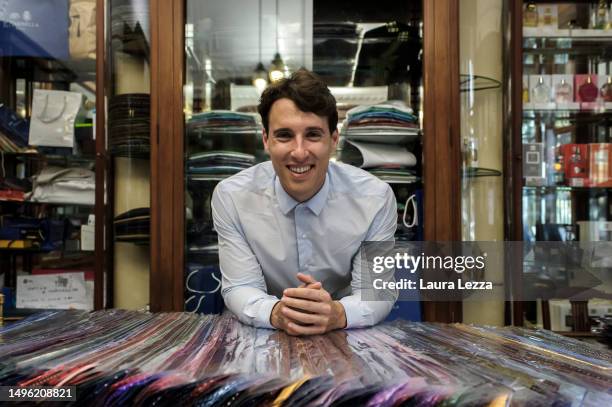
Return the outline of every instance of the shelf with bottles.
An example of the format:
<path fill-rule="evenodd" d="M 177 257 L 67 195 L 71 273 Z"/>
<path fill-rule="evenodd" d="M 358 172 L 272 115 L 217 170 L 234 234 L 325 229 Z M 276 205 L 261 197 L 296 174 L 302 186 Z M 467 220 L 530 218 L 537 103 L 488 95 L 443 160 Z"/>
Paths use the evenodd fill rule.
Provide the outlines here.
<path fill-rule="evenodd" d="M 541 75 L 523 75 L 523 111 L 537 110 L 546 111 L 552 110 L 569 111 L 586 111 L 603 112 L 612 110 L 612 76 L 608 75 L 585 74 L 569 75 L 556 74 L 552 75 L 539 74 Z"/>
<path fill-rule="evenodd" d="M 531 187 L 560 186 L 582 188 L 612 188 L 612 143 L 587 143 L 579 144 L 573 143 L 563 144 L 557 147 L 547 147 L 545 143 L 523 143 L 523 167 L 524 187 Z"/>
<path fill-rule="evenodd" d="M 569 28 L 563 29 L 551 27 L 547 28 L 529 27 L 523 27 L 523 39 L 566 39 L 587 40 L 608 41 L 612 42 L 612 29 L 583 29 L 579 28 L 573 29 Z"/>
<path fill-rule="evenodd" d="M 555 3 L 547 1 L 529 1 L 524 3 L 522 17 L 523 37 L 604 37 L 612 34 L 612 11 L 608 0 L 590 1 L 563 2 Z"/>

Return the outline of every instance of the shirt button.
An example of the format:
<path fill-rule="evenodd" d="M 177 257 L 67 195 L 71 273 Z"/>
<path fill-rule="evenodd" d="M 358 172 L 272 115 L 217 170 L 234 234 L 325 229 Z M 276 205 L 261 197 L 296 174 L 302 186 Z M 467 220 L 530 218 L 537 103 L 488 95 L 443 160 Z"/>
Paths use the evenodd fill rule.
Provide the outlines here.
<path fill-rule="evenodd" d="M 305 239 L 307 238 L 307 235 L 306 234 L 302 234 L 302 238 Z"/>

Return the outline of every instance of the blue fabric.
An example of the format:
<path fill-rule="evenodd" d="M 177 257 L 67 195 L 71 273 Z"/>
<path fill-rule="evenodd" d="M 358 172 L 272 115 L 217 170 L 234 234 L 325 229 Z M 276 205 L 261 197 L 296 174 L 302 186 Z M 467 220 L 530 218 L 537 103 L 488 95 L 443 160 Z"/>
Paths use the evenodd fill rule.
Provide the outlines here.
<path fill-rule="evenodd" d="M 68 0 L 4 0 L 0 5 L 0 56 L 42 57 L 46 58 L 69 59 L 68 31 L 69 23 Z"/>

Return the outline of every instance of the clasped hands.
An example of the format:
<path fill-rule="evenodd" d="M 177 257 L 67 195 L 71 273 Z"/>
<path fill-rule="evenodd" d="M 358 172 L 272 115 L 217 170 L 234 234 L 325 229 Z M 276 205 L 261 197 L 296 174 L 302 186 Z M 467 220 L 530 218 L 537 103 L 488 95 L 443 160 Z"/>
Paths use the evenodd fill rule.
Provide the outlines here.
<path fill-rule="evenodd" d="M 346 328 L 346 315 L 343 305 L 337 301 L 333 301 L 329 293 L 323 288 L 321 283 L 315 280 L 309 275 L 298 273 L 297 277 L 302 283 L 299 287 L 285 289 L 281 300 L 275 304 L 271 314 L 270 321 L 274 327 L 294 336 L 322 334 L 337 329 Z"/>

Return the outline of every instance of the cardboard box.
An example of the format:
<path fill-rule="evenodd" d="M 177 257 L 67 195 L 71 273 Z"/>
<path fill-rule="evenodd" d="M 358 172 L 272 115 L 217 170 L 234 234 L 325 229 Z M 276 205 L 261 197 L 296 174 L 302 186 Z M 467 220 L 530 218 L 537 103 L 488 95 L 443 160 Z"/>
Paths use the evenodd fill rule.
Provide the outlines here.
<path fill-rule="evenodd" d="M 526 186 L 541 186 L 545 184 L 544 171 L 544 147 L 543 143 L 525 143 L 523 146 L 523 178 L 524 176 Z"/>
<path fill-rule="evenodd" d="M 589 170 L 589 174 L 588 185 L 592 187 L 608 187 L 612 186 L 612 166 L 611 162 L 612 158 L 612 144 L 608 143 L 592 143 L 588 145 L 589 147 L 589 162 L 588 166 Z"/>
<path fill-rule="evenodd" d="M 589 177 L 588 169 L 589 157 L 587 144 L 566 144 L 561 146 L 561 150 L 563 155 L 563 161 L 565 168 L 565 178 L 568 186 L 580 187 L 587 186 Z"/>

